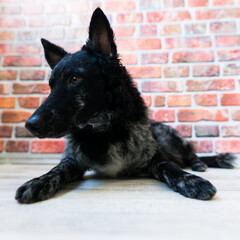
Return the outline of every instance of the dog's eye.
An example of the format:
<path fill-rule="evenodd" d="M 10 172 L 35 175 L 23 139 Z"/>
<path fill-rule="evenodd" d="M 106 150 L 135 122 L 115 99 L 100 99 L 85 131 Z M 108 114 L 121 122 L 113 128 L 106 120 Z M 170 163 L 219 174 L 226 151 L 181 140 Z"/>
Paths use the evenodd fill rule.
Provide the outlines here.
<path fill-rule="evenodd" d="M 72 84 L 76 84 L 75 85 L 79 83 L 82 79 L 81 77 L 77 76 L 72 76 L 70 79 L 70 83 Z"/>

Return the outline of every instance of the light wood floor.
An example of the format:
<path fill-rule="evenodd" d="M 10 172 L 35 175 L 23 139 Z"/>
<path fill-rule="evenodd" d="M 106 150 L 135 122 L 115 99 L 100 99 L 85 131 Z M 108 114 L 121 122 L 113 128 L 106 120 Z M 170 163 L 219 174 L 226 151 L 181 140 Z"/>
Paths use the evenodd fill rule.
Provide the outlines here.
<path fill-rule="evenodd" d="M 0 240 L 11 239 L 17 240 L 52 239 L 85 239 L 108 240 L 123 239 L 150 239 L 170 240 L 175 239 L 192 240 L 209 239 L 214 240 L 222 239 L 227 240 L 240 239 L 240 167 L 232 170 L 216 169 L 210 169 L 204 173 L 197 174 L 210 180 L 218 189 L 216 197 L 210 201 L 204 201 L 188 199 L 174 192 L 158 181 L 148 179 L 114 180 L 95 179 L 89 176 L 87 181 L 70 184 L 52 199 L 29 205 L 18 204 L 14 199 L 16 189 L 23 183 L 50 170 L 51 165 L 0 165 Z"/>

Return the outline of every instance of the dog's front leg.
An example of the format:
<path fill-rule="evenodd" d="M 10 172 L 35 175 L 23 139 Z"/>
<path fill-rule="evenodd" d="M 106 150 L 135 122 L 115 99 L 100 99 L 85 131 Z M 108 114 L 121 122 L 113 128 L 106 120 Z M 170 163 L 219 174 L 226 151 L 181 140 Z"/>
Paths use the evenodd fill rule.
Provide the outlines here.
<path fill-rule="evenodd" d="M 203 200 L 207 200 L 212 198 L 216 193 L 216 188 L 208 181 L 202 178 L 184 171 L 177 166 L 170 162 L 162 161 L 161 154 L 156 154 L 150 163 L 149 168 L 149 172 L 150 176 L 155 178 L 167 184 L 169 187 L 183 195 L 190 198 L 195 198 Z"/>
<path fill-rule="evenodd" d="M 82 177 L 85 171 L 78 165 L 78 162 L 70 158 L 63 158 L 59 164 L 47 173 L 37 178 L 32 179 L 24 184 L 17 190 L 15 198 L 18 202 L 23 203 L 31 203 L 51 198 L 64 184 L 69 183 Z"/>

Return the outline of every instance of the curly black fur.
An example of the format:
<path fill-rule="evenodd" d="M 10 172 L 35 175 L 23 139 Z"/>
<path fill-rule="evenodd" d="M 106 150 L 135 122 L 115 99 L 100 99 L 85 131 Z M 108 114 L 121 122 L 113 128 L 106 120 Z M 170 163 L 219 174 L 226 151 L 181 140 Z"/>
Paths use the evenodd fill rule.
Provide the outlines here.
<path fill-rule="evenodd" d="M 58 137 L 67 136 L 67 145 L 60 164 L 44 175 L 29 181 L 17 190 L 16 199 L 22 203 L 29 203 L 47 199 L 54 195 L 56 191 L 66 184 L 82 177 L 87 170 L 92 169 L 102 175 L 110 177 L 123 177 L 136 176 L 144 174 L 162 181 L 169 185 L 169 187 L 185 196 L 204 200 L 212 198 L 216 192 L 215 187 L 206 180 L 183 171 L 178 167 L 190 167 L 197 171 L 204 171 L 208 166 L 217 167 L 231 167 L 232 156 L 228 154 L 204 158 L 198 158 L 189 142 L 184 139 L 172 128 L 161 123 L 149 120 L 147 109 L 129 74 L 119 59 L 112 29 L 104 13 L 98 7 L 93 14 L 89 30 L 89 38 L 81 50 L 73 54 L 69 54 L 59 47 L 42 38 L 46 59 L 53 70 L 49 82 L 51 93 L 47 99 L 34 113 L 26 123 L 26 127 L 35 135 L 41 138 L 48 137 Z"/>

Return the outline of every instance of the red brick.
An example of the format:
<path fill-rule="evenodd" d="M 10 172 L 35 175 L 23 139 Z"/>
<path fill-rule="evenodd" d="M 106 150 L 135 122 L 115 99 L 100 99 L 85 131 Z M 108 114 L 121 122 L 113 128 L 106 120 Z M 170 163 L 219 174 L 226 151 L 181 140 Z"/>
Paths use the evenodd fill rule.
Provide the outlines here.
<path fill-rule="evenodd" d="M 116 37 L 129 37 L 134 35 L 135 31 L 135 27 L 133 26 L 115 26 L 117 27 L 113 27 L 113 30 Z"/>
<path fill-rule="evenodd" d="M 10 6 L 3 6 L 2 9 L 2 13 L 0 14 L 7 15 L 13 15 L 20 14 L 20 6 L 14 6 L 8 5 Z"/>
<path fill-rule="evenodd" d="M 217 94 L 209 94 L 203 93 L 205 94 L 194 94 L 194 98 L 197 105 L 204 106 L 217 106 Z"/>
<path fill-rule="evenodd" d="M 195 128 L 196 136 L 199 137 L 217 137 L 219 136 L 219 132 L 218 125 L 197 125 Z"/>
<path fill-rule="evenodd" d="M 218 60 L 221 61 L 236 61 L 240 60 L 240 50 L 236 49 L 237 50 L 231 50 L 226 49 L 222 50 L 218 50 L 217 52 L 218 56 Z"/>
<path fill-rule="evenodd" d="M 150 22 L 171 22 L 182 21 L 191 20 L 191 16 L 189 12 L 187 11 L 174 11 L 169 14 L 169 11 L 161 11 L 157 12 L 148 12 L 147 15 L 147 21 Z"/>
<path fill-rule="evenodd" d="M 9 140 L 8 142 L 7 140 L 6 147 L 6 152 L 28 152 L 29 147 L 29 143 L 28 141 L 20 140 Z"/>
<path fill-rule="evenodd" d="M 65 141 L 63 140 L 33 140 L 32 143 L 31 152 L 34 153 L 62 153 L 64 151 L 65 147 Z"/>
<path fill-rule="evenodd" d="M 187 80 L 186 84 L 187 86 L 187 91 L 207 91 L 216 90 L 220 91 L 231 90 L 235 88 L 234 79 L 208 79 L 206 80 Z"/>
<path fill-rule="evenodd" d="M 149 96 L 145 95 L 142 95 L 142 97 L 147 107 L 150 107 L 152 103 L 152 97 L 148 95 Z"/>
<path fill-rule="evenodd" d="M 4 141 L 0 139 L 0 152 L 2 152 L 4 148 Z"/>
<path fill-rule="evenodd" d="M 58 15 L 60 16 L 52 15 L 48 15 L 48 17 L 42 17 L 44 16 L 31 18 L 29 19 L 30 23 L 30 27 L 43 27 L 60 26 L 66 26 L 70 25 L 71 21 L 71 20 L 70 16 L 66 16 Z"/>
<path fill-rule="evenodd" d="M 32 31 L 19 31 L 17 32 L 17 36 L 18 40 L 23 41 L 27 41 L 36 40 L 38 32 L 37 34 L 37 31 L 30 30 Z"/>
<path fill-rule="evenodd" d="M 188 38 L 166 38 L 165 41 L 165 47 L 166 49 L 187 48 L 208 48 L 212 46 L 211 39 L 210 37 L 192 37 Z"/>
<path fill-rule="evenodd" d="M 26 23 L 24 19 L 23 18 L 7 17 L 3 17 L 5 18 L 0 18 L 0 28 L 21 28 L 26 26 Z"/>
<path fill-rule="evenodd" d="M 140 28 L 140 35 L 144 37 L 149 36 L 156 36 L 157 34 L 157 25 L 141 25 Z"/>
<path fill-rule="evenodd" d="M 35 137 L 23 126 L 16 126 L 16 130 L 15 135 L 17 137 Z"/>
<path fill-rule="evenodd" d="M 41 14 L 43 12 L 43 8 L 41 4 L 29 3 L 25 4 L 24 4 L 22 8 L 23 14 L 26 15 L 34 15 Z"/>
<path fill-rule="evenodd" d="M 179 134 L 183 137 L 192 137 L 192 126 L 190 125 L 183 124 L 179 125 L 176 125 L 172 126 L 173 128 L 177 130 Z"/>
<path fill-rule="evenodd" d="M 0 97 L 0 108 L 14 108 L 15 106 L 15 97 Z"/>
<path fill-rule="evenodd" d="M 25 70 L 21 70 L 21 72 L 20 76 L 21 80 L 44 80 L 45 76 L 45 70 L 37 70 L 27 69 L 23 69 Z"/>
<path fill-rule="evenodd" d="M 17 74 L 17 70 L 0 70 L 0 80 L 16 80 Z"/>
<path fill-rule="evenodd" d="M 221 105 L 225 106 L 229 106 L 240 105 L 240 93 L 226 93 L 222 95 L 221 100 Z"/>
<path fill-rule="evenodd" d="M 168 66 L 170 67 L 165 67 L 164 70 L 164 76 L 167 78 L 181 77 L 185 77 L 189 76 L 189 67 L 187 66 Z"/>
<path fill-rule="evenodd" d="M 10 88 L 8 83 L 0 83 L 0 94 L 8 94 L 9 92 L 9 90 Z"/>
<path fill-rule="evenodd" d="M 180 35 L 181 33 L 181 26 L 178 24 L 169 24 L 162 26 L 160 29 L 160 35 L 164 35 L 162 36 L 169 35 Z"/>
<path fill-rule="evenodd" d="M 238 139 L 234 140 L 217 140 L 216 143 L 216 152 L 219 153 L 227 153 L 225 152 L 234 153 L 240 153 L 240 140 L 236 140 Z"/>
<path fill-rule="evenodd" d="M 231 113 L 232 117 L 233 120 L 240 121 L 240 109 L 231 109 Z"/>
<path fill-rule="evenodd" d="M 115 11 L 119 12 L 124 11 L 131 11 L 135 10 L 136 6 L 135 1 L 111 1 L 107 0 L 106 2 L 105 0 L 105 10 L 108 11 Z"/>
<path fill-rule="evenodd" d="M 233 18 L 239 18 L 240 16 L 240 8 L 235 8 L 229 9 L 225 8 L 227 9 L 208 9 L 200 10 L 196 11 L 196 20 L 203 20 L 216 19 Z"/>
<path fill-rule="evenodd" d="M 42 60 L 40 56 L 8 56 L 4 58 L 4 61 L 3 66 L 40 66 L 42 64 Z"/>
<path fill-rule="evenodd" d="M 58 4 L 51 3 L 53 4 L 49 4 L 45 5 L 45 9 L 47 14 L 61 14 L 65 13 L 65 9 L 64 5 L 57 3 Z M 79 3 L 78 6 L 74 6 L 76 7 L 70 10 L 76 11 L 76 9 L 79 13 L 85 10 L 85 5 L 89 4 L 87 3 L 80 2 L 82 7 L 83 8 L 79 9 Z M 72 7 L 71 5 L 70 9 Z"/>
<path fill-rule="evenodd" d="M 240 125 L 233 125 L 229 126 L 222 126 L 222 136 L 225 137 L 240 137 Z"/>
<path fill-rule="evenodd" d="M 90 9 L 89 2 L 85 1 L 84 2 L 82 1 L 78 2 L 79 1 L 75 2 L 70 2 L 69 5 L 70 13 L 75 13 L 80 14 L 86 12 L 88 12 Z"/>
<path fill-rule="evenodd" d="M 39 105 L 39 97 L 19 97 L 18 99 L 20 107 L 25 108 L 37 108 Z"/>
<path fill-rule="evenodd" d="M 154 66 L 156 67 L 150 66 L 136 66 L 132 67 L 128 67 L 127 69 L 132 77 L 135 78 L 160 78 L 161 76 L 161 67 L 159 66 Z"/>
<path fill-rule="evenodd" d="M 3 41 L 8 41 L 15 40 L 15 32 L 5 31 L 1 31 L 0 34 L 0 40 Z"/>
<path fill-rule="evenodd" d="M 168 105 L 169 107 L 186 106 L 191 106 L 191 96 L 189 95 L 168 95 L 167 97 Z"/>
<path fill-rule="evenodd" d="M 223 73 L 225 76 L 232 75 L 239 75 L 240 73 L 240 65 L 238 64 L 228 64 L 224 66 L 223 69 Z"/>
<path fill-rule="evenodd" d="M 131 50 L 129 51 L 136 50 L 144 50 L 157 49 L 161 49 L 161 40 L 159 39 L 123 39 L 119 39 L 118 41 L 117 39 L 118 50 L 122 51 L 123 50 Z"/>
<path fill-rule="evenodd" d="M 213 6 L 219 6 L 230 5 L 234 5 L 234 4 L 233 0 L 213 0 Z"/>
<path fill-rule="evenodd" d="M 188 3 L 189 7 L 201 7 L 208 6 L 208 0 L 188 0 Z"/>
<path fill-rule="evenodd" d="M 133 23 L 141 23 L 143 21 L 143 17 L 142 13 L 129 13 L 125 14 L 118 14 L 117 17 L 117 22 L 118 24 Z"/>
<path fill-rule="evenodd" d="M 196 65 L 194 66 L 193 67 L 193 76 L 201 77 L 210 76 L 219 76 L 220 72 L 220 69 L 218 65 Z"/>
<path fill-rule="evenodd" d="M 29 44 L 18 44 L 15 46 L 14 47 L 14 53 L 29 53 L 27 54 L 34 53 L 40 53 L 41 51 L 41 46 L 38 44 L 31 44 L 27 43 Z"/>
<path fill-rule="evenodd" d="M 232 21 L 226 21 L 224 22 L 214 22 L 210 23 L 210 32 L 213 33 L 227 33 L 236 32 L 236 23 Z"/>
<path fill-rule="evenodd" d="M 216 46 L 219 47 L 236 47 L 240 45 L 240 36 L 216 36 L 215 38 Z"/>
<path fill-rule="evenodd" d="M 214 150 L 213 149 L 212 141 L 203 140 L 199 141 L 200 140 L 196 141 L 198 140 L 191 140 L 190 143 L 192 144 L 195 151 L 195 152 L 200 153 L 210 153 Z"/>
<path fill-rule="evenodd" d="M 10 53 L 14 52 L 12 50 L 12 45 L 10 44 L 0 44 L 0 54 Z"/>
<path fill-rule="evenodd" d="M 142 83 L 142 91 L 145 92 L 178 92 L 183 91 L 183 85 L 182 81 L 178 80 L 163 80 L 159 81 L 146 81 Z"/>
<path fill-rule="evenodd" d="M 198 23 L 196 24 L 187 24 L 185 25 L 185 29 L 186 35 L 193 35 L 197 34 L 197 35 L 201 34 L 205 34 L 206 32 L 206 24 L 202 23 Z"/>
<path fill-rule="evenodd" d="M 162 122 L 174 122 L 175 120 L 175 111 L 171 109 L 159 109 L 154 112 L 154 120 Z"/>
<path fill-rule="evenodd" d="M 0 127 L 0 137 L 11 137 L 12 131 L 12 126 L 9 126 L 3 125 L 1 126 Z"/>
<path fill-rule="evenodd" d="M 0 53 L 4 54 L 15 53 L 29 53 L 27 54 L 34 53 L 39 53 L 41 52 L 41 48 L 39 44 L 33 44 L 27 43 L 29 44 L 16 43 L 18 44 L 0 44 Z"/>
<path fill-rule="evenodd" d="M 184 0 L 164 0 L 163 4 L 164 2 L 164 8 L 171 8 L 180 7 L 184 7 Z"/>
<path fill-rule="evenodd" d="M 201 108 L 197 109 L 182 109 L 178 110 L 178 120 L 181 122 L 195 122 L 203 120 L 212 121 L 228 121 L 228 110 L 226 109 L 206 109 Z"/>
<path fill-rule="evenodd" d="M 171 60 L 175 63 L 182 62 L 213 62 L 214 60 L 214 55 L 213 51 L 180 51 L 182 52 L 177 52 L 173 53 L 173 60 Z"/>
<path fill-rule="evenodd" d="M 137 64 L 138 60 L 137 55 L 135 54 L 122 54 L 118 57 L 122 60 L 123 65 L 133 65 Z"/>
<path fill-rule="evenodd" d="M 6 110 L 2 111 L 2 122 L 7 123 L 16 123 L 20 122 L 25 121 L 31 116 L 31 112 L 19 110 Z"/>
<path fill-rule="evenodd" d="M 156 95 L 158 96 L 154 96 L 154 106 L 157 107 L 164 106 L 165 104 L 165 96 L 164 96 Z"/>
<path fill-rule="evenodd" d="M 141 60 L 142 64 L 156 64 L 167 63 L 168 61 L 168 53 L 166 52 L 162 52 L 164 53 L 143 53 L 141 57 Z"/>
<path fill-rule="evenodd" d="M 50 93 L 50 88 L 48 84 L 46 83 L 42 83 L 28 84 L 14 83 L 13 86 L 13 93 L 16 94 L 24 94 L 35 93 L 46 94 Z"/>

